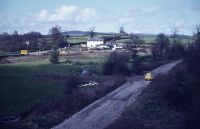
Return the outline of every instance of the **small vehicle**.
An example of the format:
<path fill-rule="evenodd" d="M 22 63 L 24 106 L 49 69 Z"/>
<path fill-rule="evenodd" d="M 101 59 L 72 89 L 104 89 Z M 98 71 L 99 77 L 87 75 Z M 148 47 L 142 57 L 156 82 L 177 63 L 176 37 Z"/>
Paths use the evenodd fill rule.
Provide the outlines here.
<path fill-rule="evenodd" d="M 153 80 L 153 76 L 151 72 L 147 72 L 149 73 L 146 73 L 144 78 L 146 81 L 150 81 Z"/>

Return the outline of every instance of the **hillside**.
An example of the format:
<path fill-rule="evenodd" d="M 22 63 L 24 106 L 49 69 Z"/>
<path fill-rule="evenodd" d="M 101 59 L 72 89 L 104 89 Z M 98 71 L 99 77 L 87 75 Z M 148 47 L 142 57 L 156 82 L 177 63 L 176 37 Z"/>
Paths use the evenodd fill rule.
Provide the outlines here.
<path fill-rule="evenodd" d="M 67 31 L 69 32 L 65 32 L 64 35 L 67 34 L 69 35 L 69 43 L 81 43 L 86 42 L 89 36 L 89 31 Z M 128 36 L 120 36 L 120 34 L 118 33 L 108 33 L 96 32 L 96 36 L 99 37 L 103 38 L 106 41 L 114 40 L 112 39 L 114 38 L 116 42 L 120 42 L 124 43 L 129 41 L 130 39 L 130 37 Z M 140 38 L 144 40 L 144 43 L 154 43 L 155 41 L 155 39 L 157 35 L 153 34 L 146 34 L 140 33 L 136 33 Z M 193 42 L 193 38 L 192 36 L 182 35 L 177 35 L 178 42 L 179 42 L 183 44 L 189 44 Z M 171 42 L 172 40 L 172 35 L 167 35 L 170 40 Z"/>

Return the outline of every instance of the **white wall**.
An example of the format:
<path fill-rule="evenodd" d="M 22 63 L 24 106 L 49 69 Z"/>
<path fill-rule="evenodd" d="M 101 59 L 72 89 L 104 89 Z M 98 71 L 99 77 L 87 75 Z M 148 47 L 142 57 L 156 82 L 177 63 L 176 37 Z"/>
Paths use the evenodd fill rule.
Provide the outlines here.
<path fill-rule="evenodd" d="M 87 48 L 95 48 L 99 45 L 104 44 L 104 41 L 87 41 Z"/>

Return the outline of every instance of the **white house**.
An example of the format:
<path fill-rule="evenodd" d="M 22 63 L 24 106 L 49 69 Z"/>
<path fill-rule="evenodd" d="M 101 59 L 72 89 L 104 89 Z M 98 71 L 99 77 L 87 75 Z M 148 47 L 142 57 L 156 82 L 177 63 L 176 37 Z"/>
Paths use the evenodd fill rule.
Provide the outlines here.
<path fill-rule="evenodd" d="M 89 38 L 87 41 L 87 48 L 92 49 L 96 48 L 98 46 L 104 44 L 104 39 L 96 37 L 92 38 Z"/>

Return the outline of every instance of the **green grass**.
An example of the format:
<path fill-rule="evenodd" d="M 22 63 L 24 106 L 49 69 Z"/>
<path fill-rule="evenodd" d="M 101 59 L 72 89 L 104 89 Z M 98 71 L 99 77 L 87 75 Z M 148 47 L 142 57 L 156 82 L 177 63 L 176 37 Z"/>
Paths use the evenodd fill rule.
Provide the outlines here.
<path fill-rule="evenodd" d="M 57 65 L 47 64 L 31 65 L 26 63 L 24 64 L 1 65 L 0 68 L 1 73 L 0 74 L 0 85 L 1 83 L 0 89 L 1 87 L 0 94 L 0 102 L 1 100 L 0 107 L 0 115 L 6 115 L 8 108 L 11 112 L 12 113 L 16 113 L 22 111 L 28 110 L 29 103 L 32 106 L 36 104 L 39 97 L 41 102 L 47 101 L 55 97 L 62 97 L 64 94 L 63 90 L 64 82 L 65 81 L 55 82 L 55 80 L 44 80 L 37 77 L 45 74 L 50 75 L 54 75 L 78 72 L 79 71 L 78 67 L 74 66 L 68 66 L 61 64 Z"/>
<path fill-rule="evenodd" d="M 58 84 L 62 82 L 57 83 L 49 81 L 43 80 L 38 80 L 30 74 L 25 74 L 19 75 L 21 74 L 17 74 L 13 75 L 0 75 L 1 88 L 0 95 L 0 101 L 1 101 L 0 105 L 1 109 L 0 111 L 0 115 L 7 115 L 8 110 L 10 110 L 10 114 L 14 114 L 28 110 L 30 105 L 31 107 L 38 103 L 38 99 L 39 100 L 40 104 L 55 98 L 59 98 L 64 96 L 63 89 L 64 91 L 63 85 L 65 85 Z"/>
<path fill-rule="evenodd" d="M 83 42 L 87 42 L 88 36 L 82 36 L 78 37 L 70 37 L 68 40 L 68 41 L 70 44 Z"/>
<path fill-rule="evenodd" d="M 87 40 L 89 36 L 76 36 L 74 37 L 70 37 L 68 40 L 69 43 L 71 44 L 83 42 L 87 42 Z M 142 40 L 143 39 L 145 42 L 146 43 L 154 43 L 155 41 L 156 35 L 150 35 L 148 36 L 140 36 Z M 193 40 L 191 39 L 186 38 L 183 38 L 179 39 L 182 44 L 185 44 L 192 43 Z M 116 42 L 122 42 L 122 43 L 130 41 L 127 36 L 124 36 L 128 39 L 122 39 L 124 38 L 116 40 Z M 109 36 L 109 37 L 113 35 L 111 34 L 99 34 L 95 36 L 100 37 L 105 36 L 103 37 L 108 36 Z M 172 41 L 171 37 L 170 40 Z"/>
<path fill-rule="evenodd" d="M 11 114 L 14 114 L 28 110 L 30 104 L 31 107 L 38 103 L 38 97 L 41 103 L 45 102 L 53 99 L 60 98 L 64 96 L 64 88 L 66 80 L 64 79 L 42 79 L 43 75 L 53 75 L 76 74 L 80 74 L 81 68 L 86 68 L 90 69 L 93 73 L 97 74 L 101 74 L 102 67 L 101 62 L 102 64 L 106 57 L 87 57 L 65 58 L 61 57 L 63 61 L 68 59 L 72 61 L 72 64 L 70 65 L 63 62 L 59 64 L 51 64 L 46 60 L 31 61 L 25 62 L 6 64 L 1 64 L 0 67 L 0 105 L 0 115 L 7 115 L 9 109 Z M 80 64 L 76 63 L 80 61 Z"/>
<path fill-rule="evenodd" d="M 151 43 L 155 42 L 155 40 L 156 36 L 148 36 L 146 37 L 145 37 L 140 38 L 146 42 L 144 43 Z"/>
<path fill-rule="evenodd" d="M 8 52 L 0 51 L 0 55 L 6 55 L 19 54 L 20 52 L 19 51 L 13 52 Z"/>
<path fill-rule="evenodd" d="M 156 38 L 156 36 L 144 36 L 146 37 L 142 37 L 140 38 L 146 42 L 144 43 L 154 43 Z M 180 44 L 185 44 L 192 43 L 193 40 L 192 39 L 183 38 L 181 39 L 177 39 L 182 43 Z M 120 40 L 116 40 L 116 42 L 122 42 L 123 43 L 128 42 L 131 40 L 129 39 L 118 39 Z M 169 38 L 171 42 L 172 42 L 172 38 Z"/>
<path fill-rule="evenodd" d="M 107 59 L 103 56 L 100 56 L 96 57 L 80 57 L 66 58 L 68 59 L 75 62 L 76 61 L 78 61 L 82 63 L 87 63 L 91 62 L 96 63 L 102 63 Z M 65 58 L 64 58 L 65 60 L 67 59 Z"/>
<path fill-rule="evenodd" d="M 121 43 L 129 42 L 131 40 L 129 39 L 118 39 L 120 40 L 116 40 L 116 42 L 123 42 Z"/>

